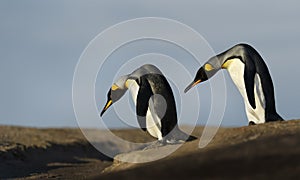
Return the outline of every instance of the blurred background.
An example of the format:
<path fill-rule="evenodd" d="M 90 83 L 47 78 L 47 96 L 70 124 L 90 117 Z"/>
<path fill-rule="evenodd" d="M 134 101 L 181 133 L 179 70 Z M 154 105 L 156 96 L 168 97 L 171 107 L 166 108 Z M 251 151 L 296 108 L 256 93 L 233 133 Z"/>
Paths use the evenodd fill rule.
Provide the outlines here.
<path fill-rule="evenodd" d="M 44 1 L 32 0 L 21 1 L 13 0 L 0 0 L 0 80 L 1 84 L 0 93 L 0 124 L 39 127 L 78 127 L 72 105 L 72 81 L 75 68 L 81 54 L 91 40 L 106 28 L 129 19 L 143 17 L 162 17 L 177 20 L 193 28 L 203 36 L 215 52 L 219 53 L 242 41 L 251 44 L 261 53 L 271 72 L 275 88 L 277 108 L 278 112 L 286 119 L 300 118 L 300 112 L 298 107 L 300 87 L 298 78 L 300 74 L 299 70 L 300 64 L 299 44 L 300 40 L 299 32 L 300 2 L 295 0 L 279 1 L 262 1 L 254 0 L 250 2 L 233 0 L 221 1 L 212 0 L 208 1 L 177 1 L 173 0 L 165 1 L 122 1 L 104 0 L 100 1 L 92 0 L 85 1 L 71 0 L 48 0 Z M 192 58 L 188 53 L 169 43 L 150 40 L 132 43 L 122 48 L 109 57 L 107 61 L 125 61 L 143 53 L 161 53 L 172 57 L 184 64 L 186 60 Z M 243 101 L 228 75 L 224 70 L 227 87 L 227 105 L 222 124 L 224 126 L 242 126 L 247 125 Z M 204 124 L 210 112 L 210 90 L 209 83 L 205 83 L 194 89 L 200 94 L 201 107 L 200 116 L 197 122 L 200 126 Z M 98 76 L 96 84 L 96 99 L 100 111 L 106 101 L 106 94 L 112 83 L 112 77 Z M 114 128 L 123 128 L 129 126 L 119 121 L 114 119 L 109 110 L 105 117 L 108 126 Z M 194 76 L 198 68 L 193 66 L 190 73 Z M 183 90 L 173 90 L 176 95 L 182 94 Z M 94 127 L 87 122 L 84 127 Z M 192 79 L 187 79 L 185 84 L 189 84 Z M 115 67 L 119 67 L 123 64 L 118 65 L 111 63 Z M 176 99 L 178 108 L 181 102 Z"/>

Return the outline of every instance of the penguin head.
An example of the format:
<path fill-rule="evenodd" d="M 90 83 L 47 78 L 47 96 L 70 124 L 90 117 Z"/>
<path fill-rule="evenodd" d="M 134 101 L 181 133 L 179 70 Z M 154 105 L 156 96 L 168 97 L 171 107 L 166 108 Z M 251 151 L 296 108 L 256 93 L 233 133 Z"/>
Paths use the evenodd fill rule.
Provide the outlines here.
<path fill-rule="evenodd" d="M 206 73 L 203 67 L 201 67 L 198 71 L 192 83 L 189 84 L 184 91 L 185 93 L 195 86 L 201 82 L 208 80 L 207 74 Z"/>
<path fill-rule="evenodd" d="M 215 59 L 211 59 L 206 63 L 198 70 L 196 75 L 192 83 L 188 85 L 184 91 L 185 93 L 198 84 L 207 80 L 215 74 L 220 68 L 219 64 L 212 61 Z"/>
<path fill-rule="evenodd" d="M 119 78 L 117 82 L 113 84 L 109 91 L 108 90 L 107 96 L 107 100 L 106 104 L 103 109 L 100 115 L 101 117 L 107 109 L 114 103 L 118 101 L 125 93 L 127 90 L 125 83 L 127 79 L 128 78 L 124 76 L 120 78 Z"/>

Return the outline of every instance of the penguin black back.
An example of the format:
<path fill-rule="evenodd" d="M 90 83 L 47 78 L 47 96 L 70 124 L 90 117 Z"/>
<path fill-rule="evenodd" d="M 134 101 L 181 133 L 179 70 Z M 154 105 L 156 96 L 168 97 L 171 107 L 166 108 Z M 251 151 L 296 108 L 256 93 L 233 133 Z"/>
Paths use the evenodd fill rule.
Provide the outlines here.
<path fill-rule="evenodd" d="M 168 134 L 168 133 L 172 131 L 177 124 L 177 114 L 176 105 L 172 90 L 167 80 L 163 75 L 159 74 L 147 74 L 145 78 L 147 79 L 151 86 L 151 88 L 153 92 L 153 94 L 157 94 L 161 95 L 164 99 L 166 103 L 167 104 L 161 103 L 159 99 L 158 101 L 159 96 L 154 96 L 152 100 L 154 104 L 155 110 L 159 114 L 164 114 L 161 121 L 162 125 L 162 129 L 161 129 L 163 137 L 164 136 Z M 166 105 L 166 107 L 161 107 L 162 105 Z M 160 112 L 160 111 L 164 111 L 165 112 Z"/>

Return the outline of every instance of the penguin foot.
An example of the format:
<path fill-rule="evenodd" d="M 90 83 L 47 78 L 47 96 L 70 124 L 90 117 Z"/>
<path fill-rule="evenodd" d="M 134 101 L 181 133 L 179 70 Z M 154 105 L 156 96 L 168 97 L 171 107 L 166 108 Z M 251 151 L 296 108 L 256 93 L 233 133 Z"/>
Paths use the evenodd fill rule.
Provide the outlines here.
<path fill-rule="evenodd" d="M 181 132 L 182 133 L 176 134 L 174 138 L 172 138 L 166 140 L 170 142 L 166 142 L 168 143 L 171 144 L 178 143 L 176 144 L 181 143 L 192 141 L 197 139 L 197 137 L 189 135 L 186 134 Z"/>
<path fill-rule="evenodd" d="M 147 146 L 142 150 L 144 151 L 145 150 L 152 149 L 156 149 L 165 145 L 166 145 L 163 140 L 159 140 L 157 141 L 156 141 Z"/>
<path fill-rule="evenodd" d="M 168 139 L 166 140 L 166 144 L 174 145 L 177 144 L 181 144 L 185 142 L 184 140 Z"/>
<path fill-rule="evenodd" d="M 173 138 L 167 139 L 165 140 L 166 144 L 174 145 L 176 144 L 180 144 L 191 141 L 196 140 L 197 138 L 193 136 L 184 136 L 186 137 L 177 138 Z"/>
<path fill-rule="evenodd" d="M 178 145 L 178 143 L 182 143 L 195 140 L 198 138 L 194 136 L 193 136 L 182 131 L 180 129 L 177 125 L 172 132 L 166 138 L 167 139 L 173 144 L 174 140 Z"/>
<path fill-rule="evenodd" d="M 156 149 L 163 146 L 168 145 L 174 145 L 181 144 L 185 142 L 184 140 L 168 139 L 164 138 L 163 140 L 159 140 L 152 143 L 144 148 L 143 150 L 154 149 Z"/>
<path fill-rule="evenodd" d="M 257 124 L 252 121 L 250 121 L 248 125 L 250 126 L 255 125 Z"/>

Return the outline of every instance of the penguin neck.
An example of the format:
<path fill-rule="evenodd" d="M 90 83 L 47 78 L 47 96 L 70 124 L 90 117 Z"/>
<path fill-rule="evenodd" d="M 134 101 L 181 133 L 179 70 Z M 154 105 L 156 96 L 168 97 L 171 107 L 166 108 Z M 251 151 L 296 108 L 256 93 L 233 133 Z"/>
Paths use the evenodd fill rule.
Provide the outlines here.
<path fill-rule="evenodd" d="M 128 89 L 132 88 L 130 87 L 136 83 L 136 81 L 132 79 L 127 79 L 124 84 L 124 88 Z"/>
<path fill-rule="evenodd" d="M 129 88 L 126 86 L 127 79 L 128 81 L 129 79 L 129 75 L 123 75 L 125 76 L 121 76 L 115 83 L 120 89 L 124 89 L 124 90 Z"/>
<path fill-rule="evenodd" d="M 136 81 L 132 79 L 127 79 L 124 86 L 125 86 L 125 88 L 129 90 L 131 94 L 133 100 L 136 106 L 136 101 L 139 89 L 139 87 Z"/>

